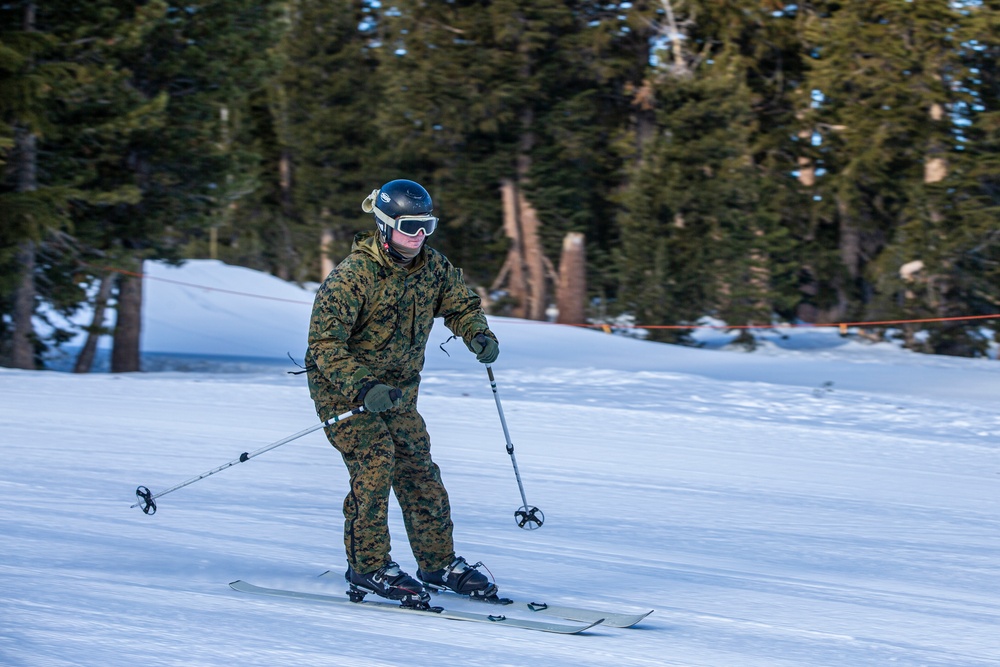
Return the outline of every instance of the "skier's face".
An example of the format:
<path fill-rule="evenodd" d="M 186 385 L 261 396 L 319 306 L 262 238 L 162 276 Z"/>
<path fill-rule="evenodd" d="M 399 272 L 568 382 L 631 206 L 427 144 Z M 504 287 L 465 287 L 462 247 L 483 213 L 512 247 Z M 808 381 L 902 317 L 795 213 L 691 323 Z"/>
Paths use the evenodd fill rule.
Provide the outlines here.
<path fill-rule="evenodd" d="M 412 250 L 418 250 L 422 245 L 426 237 L 425 233 L 423 231 L 419 231 L 416 236 L 410 236 L 403 234 L 393 234 L 392 239 L 393 244 L 400 247 Z"/>

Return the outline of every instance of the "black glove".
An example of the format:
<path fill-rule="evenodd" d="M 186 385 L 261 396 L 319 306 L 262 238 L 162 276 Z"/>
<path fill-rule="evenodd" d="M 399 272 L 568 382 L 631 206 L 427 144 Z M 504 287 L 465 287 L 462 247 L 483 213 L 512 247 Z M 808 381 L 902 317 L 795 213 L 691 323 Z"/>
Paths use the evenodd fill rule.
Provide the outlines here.
<path fill-rule="evenodd" d="M 473 339 L 469 347 L 476 355 L 477 360 L 485 364 L 492 364 L 497 358 L 499 354 L 499 347 L 498 342 L 482 333 L 478 333 Z"/>
<path fill-rule="evenodd" d="M 373 413 L 377 413 L 389 410 L 398 406 L 401 401 L 402 394 L 400 390 L 385 384 L 376 384 L 367 391 L 364 397 L 363 402 L 365 410 Z"/>

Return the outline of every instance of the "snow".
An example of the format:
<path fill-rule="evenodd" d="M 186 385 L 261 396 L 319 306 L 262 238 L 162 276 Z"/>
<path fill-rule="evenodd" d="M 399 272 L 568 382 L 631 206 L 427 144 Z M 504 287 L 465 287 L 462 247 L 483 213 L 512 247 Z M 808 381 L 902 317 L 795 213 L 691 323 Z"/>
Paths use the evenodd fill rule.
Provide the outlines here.
<path fill-rule="evenodd" d="M 131 508 L 137 484 L 160 491 L 317 423 L 304 381 L 286 354 L 301 361 L 312 293 L 271 277 L 210 261 L 192 261 L 179 268 L 147 263 L 143 342 L 146 367 L 163 370 L 136 374 L 0 371 L 0 664 L 13 666 L 114 665 L 398 665 L 695 666 L 874 665 L 983 666 L 1000 664 L 1000 363 L 911 354 L 887 343 L 872 345 L 827 329 L 787 330 L 770 335 L 762 349 L 750 354 L 722 349 L 726 336 L 705 332 L 706 350 L 669 346 L 568 327 L 491 317 L 502 351 L 494 368 L 529 503 L 543 509 L 546 525 L 535 531 L 520 530 L 512 517 L 521 502 L 486 373 L 458 340 L 439 350 L 449 333 L 439 325 L 429 346 L 420 403 L 453 503 L 458 553 L 487 565 L 505 594 L 513 597 L 628 611 L 657 610 L 635 629 L 596 628 L 581 636 L 563 636 L 240 594 L 226 586 L 234 580 L 341 595 L 344 585 L 318 574 L 344 568 L 341 503 L 347 487 L 344 466 L 319 431 L 160 498 L 154 517 Z M 392 508 L 393 557 L 414 572 L 398 509 Z M 446 600 L 454 608 L 484 610 L 470 602 Z"/>

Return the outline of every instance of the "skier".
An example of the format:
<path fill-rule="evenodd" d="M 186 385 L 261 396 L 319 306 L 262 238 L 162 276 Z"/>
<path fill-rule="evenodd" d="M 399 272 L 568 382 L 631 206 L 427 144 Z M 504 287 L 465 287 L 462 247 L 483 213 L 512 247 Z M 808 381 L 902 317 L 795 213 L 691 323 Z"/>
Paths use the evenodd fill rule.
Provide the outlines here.
<path fill-rule="evenodd" d="M 330 425 L 324 429 L 332 445 L 340 452 L 350 474 L 350 491 L 343 502 L 344 536 L 348 567 L 345 576 L 355 600 L 371 592 L 412 607 L 427 608 L 430 597 L 423 584 L 485 599 L 496 594 L 496 587 L 474 566 L 455 554 L 449 500 L 437 465 L 432 461 L 427 427 L 416 406 L 426 346 L 434 317 L 443 317 L 447 327 L 463 340 L 481 363 L 493 363 L 500 352 L 496 336 L 490 331 L 480 298 L 465 284 L 462 271 L 452 265 L 444 255 L 424 244 L 437 227 L 431 196 L 420 184 L 409 180 L 394 180 L 373 191 L 361 204 L 364 212 L 373 214 L 376 230 L 356 234 L 351 252 L 330 274 L 317 292 L 311 317 L 306 358 L 310 393 L 320 418 L 326 420 L 361 403 L 366 410 L 352 419 Z M 418 566 L 416 580 L 391 560 L 387 513 L 390 488 L 401 506 L 410 546 Z"/>

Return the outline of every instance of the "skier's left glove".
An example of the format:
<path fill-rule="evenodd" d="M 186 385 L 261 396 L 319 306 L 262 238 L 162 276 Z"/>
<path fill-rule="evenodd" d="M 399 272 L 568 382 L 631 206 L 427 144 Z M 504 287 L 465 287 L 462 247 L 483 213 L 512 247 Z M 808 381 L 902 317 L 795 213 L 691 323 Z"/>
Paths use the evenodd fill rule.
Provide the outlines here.
<path fill-rule="evenodd" d="M 395 408 L 400 404 L 402 395 L 401 390 L 382 383 L 373 385 L 364 395 L 363 399 L 363 405 L 368 412 L 377 413 L 386 411 Z"/>
<path fill-rule="evenodd" d="M 497 341 L 483 333 L 479 333 L 473 339 L 469 346 L 476 355 L 477 360 L 485 364 L 491 364 L 498 358 L 499 352 L 499 346 Z"/>

